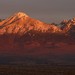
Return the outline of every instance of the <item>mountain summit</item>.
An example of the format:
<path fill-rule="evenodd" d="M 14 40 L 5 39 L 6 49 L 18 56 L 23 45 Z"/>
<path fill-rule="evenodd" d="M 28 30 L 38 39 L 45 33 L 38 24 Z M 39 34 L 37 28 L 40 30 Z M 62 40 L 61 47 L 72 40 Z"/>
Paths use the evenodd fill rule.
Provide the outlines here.
<path fill-rule="evenodd" d="M 19 18 L 24 17 L 28 17 L 28 15 L 22 12 L 19 12 L 14 15 L 15 16 Z"/>
<path fill-rule="evenodd" d="M 1 22 L 0 23 L 0 34 L 15 34 L 22 35 L 29 31 L 34 30 L 32 31 L 42 32 L 47 33 L 45 32 L 52 33 L 56 33 L 61 32 L 61 29 L 58 27 L 54 25 L 48 24 L 45 23 L 38 20 L 34 19 L 30 17 L 26 14 L 22 12 L 19 12 L 15 14 Z"/>

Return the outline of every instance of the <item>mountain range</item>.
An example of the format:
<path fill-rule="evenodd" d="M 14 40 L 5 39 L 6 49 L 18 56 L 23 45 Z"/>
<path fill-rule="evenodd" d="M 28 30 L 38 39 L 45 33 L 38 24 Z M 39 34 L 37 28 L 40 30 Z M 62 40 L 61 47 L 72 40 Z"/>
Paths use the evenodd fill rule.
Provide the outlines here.
<path fill-rule="evenodd" d="M 15 50 L 19 52 L 22 50 L 27 52 L 27 50 L 30 51 L 32 51 L 31 53 L 33 53 L 33 51 L 31 50 L 37 49 L 42 50 L 41 48 L 47 47 L 51 49 L 50 50 L 56 49 L 55 48 L 59 50 L 60 47 L 61 49 L 65 50 L 61 47 L 64 47 L 67 51 L 68 46 L 70 47 L 69 49 L 73 48 L 71 46 L 73 44 L 75 44 L 74 41 L 75 43 L 75 18 L 74 18 L 70 20 L 64 20 L 58 25 L 57 25 L 54 23 L 49 24 L 42 22 L 39 20 L 32 18 L 26 14 L 22 12 L 19 12 L 15 14 L 4 20 L 0 22 L 0 49 L 3 53 L 6 52 L 7 52 L 7 53 L 11 51 L 11 53 L 15 52 Z M 75 48 L 73 46 L 74 50 Z"/>
<path fill-rule="evenodd" d="M 71 20 L 64 20 L 60 23 L 61 27 L 57 26 L 56 26 L 53 24 L 48 24 L 35 19 L 30 17 L 26 14 L 22 12 L 19 12 L 6 19 L 1 22 L 0 23 L 0 35 L 7 34 L 14 34 L 23 35 L 28 32 L 31 31 L 35 31 L 43 33 L 63 33 L 74 32 L 75 24 L 75 18 L 74 18 Z"/>

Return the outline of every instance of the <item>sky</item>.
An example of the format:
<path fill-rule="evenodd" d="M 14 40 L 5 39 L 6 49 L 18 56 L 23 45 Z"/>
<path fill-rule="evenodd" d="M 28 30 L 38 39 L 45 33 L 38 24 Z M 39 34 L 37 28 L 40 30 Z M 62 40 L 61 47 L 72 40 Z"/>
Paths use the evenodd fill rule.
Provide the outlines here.
<path fill-rule="evenodd" d="M 20 12 L 24 12 L 30 16 L 30 17 L 41 20 L 42 21 L 47 23 L 51 23 L 56 22 L 54 23 L 59 23 L 64 19 L 70 19 L 74 17 L 75 17 L 75 0 L 0 0 L 0 18 L 6 19 L 8 17 L 14 14 L 15 13 Z"/>

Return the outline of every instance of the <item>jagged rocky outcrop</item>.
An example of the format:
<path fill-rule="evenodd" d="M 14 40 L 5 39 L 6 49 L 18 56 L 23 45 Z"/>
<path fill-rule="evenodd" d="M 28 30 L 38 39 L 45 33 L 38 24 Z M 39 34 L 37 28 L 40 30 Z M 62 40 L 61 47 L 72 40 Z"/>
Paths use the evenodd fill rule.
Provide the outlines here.
<path fill-rule="evenodd" d="M 72 33 L 74 37 L 75 33 L 75 18 L 74 18 L 70 20 L 65 20 L 61 22 L 62 27 L 61 28 L 64 34 L 72 35 Z"/>

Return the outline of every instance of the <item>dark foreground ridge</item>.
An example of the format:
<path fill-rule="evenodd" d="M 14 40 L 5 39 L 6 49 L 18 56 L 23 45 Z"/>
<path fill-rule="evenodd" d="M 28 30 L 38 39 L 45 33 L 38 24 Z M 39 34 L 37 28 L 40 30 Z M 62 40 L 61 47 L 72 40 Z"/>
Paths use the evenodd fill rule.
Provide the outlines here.
<path fill-rule="evenodd" d="M 0 74 L 3 75 L 59 75 L 57 74 L 62 75 L 74 75 L 75 73 L 75 66 L 62 66 L 64 65 L 57 66 L 56 64 L 56 66 L 42 65 L 37 65 L 33 66 L 35 65 L 32 66 L 20 65 L 19 65 L 1 65 L 0 68 Z"/>

